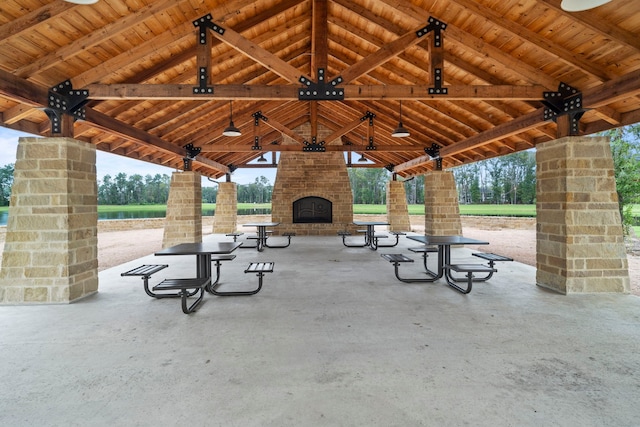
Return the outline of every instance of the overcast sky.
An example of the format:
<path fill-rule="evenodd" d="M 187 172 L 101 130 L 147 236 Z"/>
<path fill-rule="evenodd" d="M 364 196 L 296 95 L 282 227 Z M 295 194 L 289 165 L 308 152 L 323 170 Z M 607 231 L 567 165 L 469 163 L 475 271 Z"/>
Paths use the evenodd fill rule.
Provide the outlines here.
<path fill-rule="evenodd" d="M 114 176 L 121 172 L 125 173 L 128 177 L 134 174 L 139 174 L 143 176 L 149 175 L 162 174 L 171 175 L 174 169 L 132 159 L 122 156 L 111 154 L 97 149 L 97 171 L 98 179 L 102 179 L 103 175 L 109 175 Z M 19 136 L 34 136 L 29 134 L 19 132 L 6 128 L 0 126 L 0 167 L 10 163 L 15 163 L 18 140 Z M 240 168 L 231 175 L 232 181 L 241 184 L 246 184 L 253 183 L 256 177 L 264 175 L 272 185 L 275 181 L 275 168 L 263 169 L 246 169 Z M 203 186 L 211 186 L 215 185 L 203 177 Z M 218 179 L 224 181 L 224 176 Z"/>

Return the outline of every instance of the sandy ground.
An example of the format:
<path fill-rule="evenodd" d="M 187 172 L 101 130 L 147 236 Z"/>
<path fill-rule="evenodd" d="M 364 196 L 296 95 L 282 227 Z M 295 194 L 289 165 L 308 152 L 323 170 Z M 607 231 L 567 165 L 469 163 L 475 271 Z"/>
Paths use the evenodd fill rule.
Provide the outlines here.
<path fill-rule="evenodd" d="M 163 234 L 163 228 L 154 229 L 102 232 L 98 234 L 98 250 L 99 270 L 110 268 L 131 260 L 145 256 L 161 249 Z M 463 231 L 464 235 L 473 238 L 477 238 L 491 242 L 491 252 L 511 257 L 515 260 L 535 267 L 535 230 L 529 229 L 525 230 L 515 229 L 489 230 L 465 227 Z M 640 256 L 629 254 L 628 258 L 631 283 L 631 293 L 640 296 Z M 4 245 L 4 233 L 0 233 L 0 250 Z M 487 251 L 487 247 L 470 247 L 468 248 Z M 203 236 L 211 230 L 207 226 L 207 231 L 203 230 Z"/>

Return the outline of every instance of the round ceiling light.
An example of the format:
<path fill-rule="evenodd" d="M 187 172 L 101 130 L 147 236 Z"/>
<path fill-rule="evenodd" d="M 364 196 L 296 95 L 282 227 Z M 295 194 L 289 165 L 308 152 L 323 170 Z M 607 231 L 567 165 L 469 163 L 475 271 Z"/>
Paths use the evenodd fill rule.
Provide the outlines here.
<path fill-rule="evenodd" d="M 64 0 L 67 2 L 82 5 L 88 5 L 97 3 L 100 0 Z"/>
<path fill-rule="evenodd" d="M 612 0 L 562 0 L 561 4 L 561 8 L 566 11 L 571 12 L 578 12 L 588 10 L 602 5 L 607 3 Z"/>

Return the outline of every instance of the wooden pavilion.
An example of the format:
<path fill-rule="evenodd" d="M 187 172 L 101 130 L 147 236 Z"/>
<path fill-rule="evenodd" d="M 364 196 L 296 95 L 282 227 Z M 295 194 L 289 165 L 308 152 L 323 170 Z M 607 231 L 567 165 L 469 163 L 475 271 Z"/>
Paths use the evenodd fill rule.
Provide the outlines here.
<path fill-rule="evenodd" d="M 346 155 L 349 166 L 352 152 L 369 160 L 367 167 L 385 167 L 397 177 L 425 176 L 442 195 L 452 186 L 439 178 L 451 167 L 533 148 L 538 148 L 538 283 L 563 292 L 628 291 L 625 261 L 621 261 L 619 224 L 616 220 L 607 141 L 587 136 L 640 121 L 640 8 L 635 0 L 612 0 L 586 11 L 571 12 L 557 0 L 232 0 L 101 0 L 87 5 L 58 0 L 4 0 L 0 8 L 0 125 L 42 137 L 24 139 L 19 150 L 13 200 L 16 220 L 9 227 L 7 244 L 1 276 L 0 302 L 45 302 L 73 300 L 96 291 L 95 254 L 77 255 L 77 239 L 93 244 L 95 199 L 95 150 L 101 150 L 203 176 L 231 180 L 234 169 L 245 167 L 274 167 L 289 152 L 297 162 Z M 36 249 L 23 246 L 25 240 L 46 241 L 61 239 L 62 255 L 34 263 Z M 575 230 L 596 226 L 583 234 L 587 242 L 605 244 L 596 252 L 601 262 L 591 262 L 570 244 L 584 244 Z M 63 284 L 51 285 L 50 265 L 65 265 L 58 269 Z M 586 284 L 583 271 L 613 271 Z M 597 219 L 581 217 L 581 212 L 605 211 Z M 31 230 L 42 225 L 48 230 L 35 237 Z M 431 232 L 444 232 L 435 225 L 443 218 L 433 218 Z M 266 165 L 253 161 L 274 153 Z M 64 239 L 51 230 L 67 229 Z M 15 285 L 27 276 L 36 280 Z M 48 172 L 53 166 L 65 176 Z M 444 213 L 456 214 L 457 204 Z M 428 202 L 439 205 L 444 200 L 436 198 Z M 614 231 L 597 226 L 605 223 Z"/>

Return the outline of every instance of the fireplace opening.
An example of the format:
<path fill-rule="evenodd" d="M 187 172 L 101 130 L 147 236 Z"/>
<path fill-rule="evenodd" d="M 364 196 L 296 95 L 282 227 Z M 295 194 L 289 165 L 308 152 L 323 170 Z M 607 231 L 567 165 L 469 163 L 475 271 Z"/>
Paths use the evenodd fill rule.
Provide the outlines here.
<path fill-rule="evenodd" d="M 293 223 L 332 223 L 332 202 L 326 199 L 319 197 L 304 197 L 293 202 Z"/>

